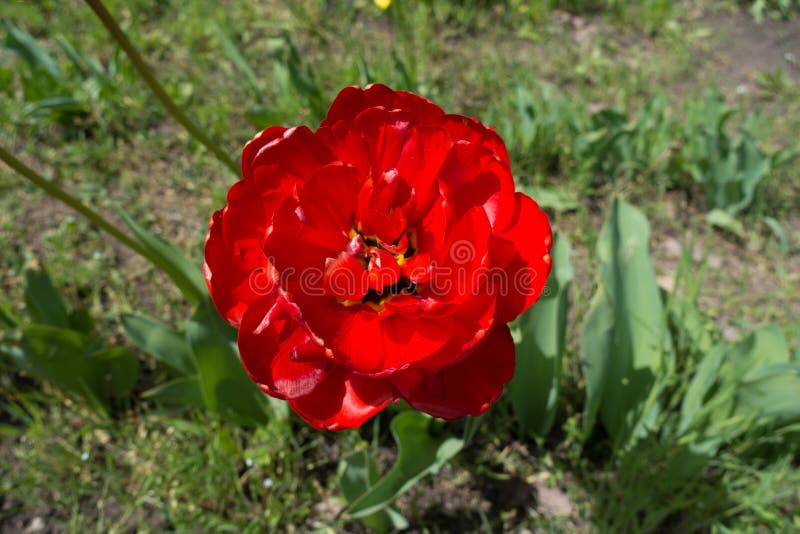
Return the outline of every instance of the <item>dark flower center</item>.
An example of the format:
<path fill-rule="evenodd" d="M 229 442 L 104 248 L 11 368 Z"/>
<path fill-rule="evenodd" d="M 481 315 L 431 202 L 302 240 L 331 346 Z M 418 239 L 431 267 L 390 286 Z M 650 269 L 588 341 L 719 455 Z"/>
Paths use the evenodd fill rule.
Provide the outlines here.
<path fill-rule="evenodd" d="M 417 284 L 402 276 L 399 281 L 393 285 L 384 287 L 382 291 L 379 292 L 371 288 L 363 298 L 360 302 L 365 303 L 381 304 L 386 299 L 394 295 L 405 294 L 416 296 L 417 294 Z"/>

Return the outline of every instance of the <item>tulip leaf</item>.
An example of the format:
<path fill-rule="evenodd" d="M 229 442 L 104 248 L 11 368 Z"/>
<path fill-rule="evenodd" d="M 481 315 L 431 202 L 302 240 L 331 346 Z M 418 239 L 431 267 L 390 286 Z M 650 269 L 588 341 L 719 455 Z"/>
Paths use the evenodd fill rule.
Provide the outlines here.
<path fill-rule="evenodd" d="M 158 259 L 157 267 L 165 272 L 172 280 L 190 304 L 196 304 L 202 300 L 207 293 L 207 289 L 201 269 L 194 263 L 181 251 L 174 246 L 143 227 L 122 210 L 119 210 L 119 215 L 143 247 L 147 250 L 149 254 Z"/>
<path fill-rule="evenodd" d="M 148 390 L 143 393 L 142 397 L 152 400 L 157 403 L 176 405 L 188 405 L 201 410 L 205 408 L 205 403 L 198 379 L 195 375 L 190 377 L 182 377 L 171 381 Z"/>
<path fill-rule="evenodd" d="M 735 414 L 751 418 L 761 426 L 778 425 L 782 426 L 800 422 L 800 364 L 790 363 L 777 363 L 764 366 L 748 374 L 748 378 L 742 383 L 737 392 L 734 411 Z"/>
<path fill-rule="evenodd" d="M 751 429 L 774 425 L 786 425 L 800 421 L 800 410 L 796 402 L 800 380 L 798 364 L 791 361 L 788 345 L 780 329 L 775 325 L 767 325 L 755 331 L 736 343 L 721 342 L 701 361 L 683 399 L 679 429 L 680 433 L 695 431 L 705 438 L 728 441 Z"/>
<path fill-rule="evenodd" d="M 556 234 L 551 252 L 553 268 L 541 297 L 521 319 L 522 340 L 517 347 L 517 357 L 515 375 L 509 387 L 510 399 L 520 426 L 520 433 L 526 435 L 531 432 L 543 437 L 550 429 L 555 419 L 565 341 L 569 288 L 573 275 L 570 260 L 570 243 L 565 237 Z"/>
<path fill-rule="evenodd" d="M 33 325 L 23 328 L 18 350 L 8 352 L 18 365 L 39 379 L 49 382 L 71 396 L 81 397 L 94 409 L 107 415 L 111 407 L 111 401 L 118 402 L 127 398 L 135 385 L 139 371 L 139 360 L 127 350 L 120 348 L 98 348 L 95 340 L 78 332 L 48 325 Z"/>
<path fill-rule="evenodd" d="M 369 490 L 378 478 L 377 471 L 375 463 L 366 450 L 361 450 L 350 454 L 341 460 L 338 471 L 339 481 L 342 494 L 348 503 L 352 503 Z M 402 530 L 409 526 L 408 522 L 393 506 L 389 506 L 368 516 L 361 517 L 360 521 L 373 531 L 380 533 L 396 530 Z"/>
<path fill-rule="evenodd" d="M 428 415 L 414 411 L 406 411 L 395 416 L 391 423 L 391 430 L 398 447 L 398 455 L 396 463 L 389 472 L 352 503 L 348 510 L 349 518 L 359 518 L 369 516 L 391 504 L 397 497 L 409 489 L 420 479 L 430 473 L 436 473 L 463 448 L 464 440 L 445 435 L 433 435 L 431 426 L 439 424 Z"/>
<path fill-rule="evenodd" d="M 108 413 L 108 407 L 101 394 L 103 389 L 102 370 L 97 366 L 93 366 L 85 356 L 91 345 L 91 339 L 74 331 L 47 325 L 31 325 L 23 329 L 20 350 L 17 354 L 17 364 L 37 378 L 51 383 L 68 394 L 82 397 L 93 408 L 103 413 Z"/>
<path fill-rule="evenodd" d="M 188 344 L 185 335 L 174 330 L 165 324 L 144 316 L 126 314 L 121 317 L 123 328 L 130 339 L 137 347 L 160 362 L 165 364 L 182 374 L 192 375 L 197 372 L 194 357 Z"/>
<path fill-rule="evenodd" d="M 24 274 L 24 295 L 27 311 L 34 323 L 67 328 L 70 324 L 68 313 L 61 295 L 55 288 L 47 272 L 42 268 L 26 268 Z"/>
<path fill-rule="evenodd" d="M 107 396 L 117 402 L 122 402 L 128 399 L 138 379 L 140 368 L 139 359 L 127 349 L 119 347 L 108 347 L 92 353 L 89 357 L 105 370 L 105 380 L 107 391 Z"/>
<path fill-rule="evenodd" d="M 206 299 L 199 304 L 186 328 L 187 338 L 197 366 L 200 389 L 207 407 L 220 413 L 224 417 L 240 424 L 261 424 L 267 421 L 267 398 L 248 377 L 241 363 L 236 344 L 236 331 L 219 316 L 210 300 Z"/>
<path fill-rule="evenodd" d="M 95 322 L 89 311 L 85 308 L 81 307 L 73 310 L 68 314 L 69 328 L 76 331 L 89 335 L 93 333 L 95 329 Z"/>
<path fill-rule="evenodd" d="M 646 217 L 634 207 L 618 199 L 614 199 L 606 222 L 598 239 L 597 248 L 600 265 L 597 291 L 593 297 L 581 332 L 581 352 L 587 391 L 584 432 L 587 437 L 597 416 L 617 446 L 621 446 L 657 414 L 657 404 L 651 403 L 657 380 L 674 366 L 672 351 L 661 298 L 649 252 L 649 227 Z M 653 409 L 645 410 L 647 404 Z"/>

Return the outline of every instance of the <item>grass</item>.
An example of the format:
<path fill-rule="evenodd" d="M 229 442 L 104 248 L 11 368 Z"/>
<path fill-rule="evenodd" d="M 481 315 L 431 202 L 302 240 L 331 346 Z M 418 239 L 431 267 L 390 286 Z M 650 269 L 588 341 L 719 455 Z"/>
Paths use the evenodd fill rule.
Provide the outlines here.
<path fill-rule="evenodd" d="M 634 118 L 653 97 L 664 94 L 666 111 L 679 124 L 686 118 L 685 102 L 717 82 L 730 105 L 763 117 L 756 139 L 765 151 L 787 146 L 800 126 L 797 66 L 789 62 L 778 72 L 750 64 L 753 90 L 737 94 L 738 80 L 726 80 L 726 37 L 719 20 L 753 21 L 736 2 L 646 2 L 627 8 L 615 2 L 487 2 L 471 0 L 395 5 L 385 13 L 369 2 L 276 1 L 222 4 L 198 0 L 170 4 L 140 0 L 107 4 L 153 67 L 168 93 L 231 155 L 260 128 L 270 123 L 316 125 L 319 109 L 344 85 L 379 81 L 427 95 L 448 111 L 481 117 L 510 139 L 520 132 L 517 87 L 535 93 L 540 83 L 550 84 L 567 113 L 588 113 L 610 106 Z M 25 529 L 37 517 L 61 531 L 309 531 L 327 528 L 361 531 L 358 523 L 342 524 L 334 474 L 339 457 L 360 442 L 372 443 L 390 465 L 393 453 L 386 414 L 374 426 L 336 436 L 314 433 L 295 419 L 275 418 L 262 429 L 242 429 L 200 413 L 159 412 L 141 401 L 115 421 L 102 421 L 49 389 L 40 390 L 5 361 L 1 362 L 0 526 Z M 581 451 L 577 443 L 582 381 L 577 360 L 577 328 L 570 327 L 564 392 L 557 430 L 546 442 L 535 443 L 517 436 L 508 406 L 494 406 L 477 439 L 439 478 L 427 479 L 399 502 L 404 515 L 433 532 L 449 530 L 457 519 L 462 530 L 491 532 L 525 528 L 550 531 L 633 530 L 792 530 L 800 528 L 797 462 L 790 454 L 768 466 L 730 452 L 677 495 L 658 485 L 659 468 L 675 453 L 674 444 L 654 443 L 647 449 L 613 459 L 601 451 Z M 61 74 L 59 90 L 81 102 L 81 114 L 31 114 L 25 84 L 41 80 L 5 48 L 0 53 L 0 129 L 5 147 L 97 209 L 111 215 L 119 205 L 186 251 L 199 265 L 207 218 L 219 206 L 235 176 L 170 120 L 84 3 L 72 1 L 4 5 L 3 16 L 28 32 L 53 56 Z M 704 277 L 694 272 L 702 309 L 722 328 L 723 335 L 736 337 L 738 324 L 777 321 L 789 335 L 797 332 L 800 303 L 800 185 L 798 160 L 773 172 L 758 190 L 754 204 L 739 217 L 746 232 L 740 237 L 706 227 L 702 193 L 693 184 L 676 190 L 658 182 L 668 171 L 604 181 L 570 172 L 584 163 L 550 151 L 566 137 L 559 129 L 538 146 L 517 142 L 510 153 L 519 182 L 554 190 L 571 205 L 548 208 L 554 227 L 570 236 L 576 273 L 572 325 L 579 325 L 592 292 L 594 244 L 611 194 L 622 193 L 642 208 L 651 220 L 657 272 L 668 279 L 676 271 L 681 240 L 691 233 L 700 244 L 693 253 L 706 265 Z M 0 176 L 0 283 L 3 305 L 22 316 L 21 269 L 34 258 L 44 263 L 71 303 L 89 308 L 109 342 L 124 343 L 118 315 L 140 311 L 174 323 L 188 313 L 177 292 L 148 265 L 2 167 Z M 572 506 L 562 517 L 532 498 L 542 485 L 566 494 Z M 107 78 L 77 67 L 57 41 L 65 37 L 87 64 L 94 61 Z M 145 360 L 142 390 L 164 379 L 165 370 Z M 764 215 L 782 222 L 790 249 L 781 252 Z M 254 74 L 251 80 L 230 53 L 233 46 Z M 290 60 L 296 46 L 300 68 Z"/>

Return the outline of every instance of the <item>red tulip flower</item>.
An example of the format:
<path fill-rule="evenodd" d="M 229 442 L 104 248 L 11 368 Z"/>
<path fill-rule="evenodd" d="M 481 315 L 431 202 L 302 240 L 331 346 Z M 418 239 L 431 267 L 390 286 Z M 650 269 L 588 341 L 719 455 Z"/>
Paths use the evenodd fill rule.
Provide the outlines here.
<path fill-rule="evenodd" d="M 431 102 L 413 94 L 374 84 L 366 88 L 348 87 L 340 92 L 318 129 L 270 127 L 255 136 L 242 150 L 242 179 L 228 191 L 226 207 L 212 215 L 205 247 L 205 278 L 220 315 L 239 330 L 238 345 L 245 370 L 266 394 L 288 401 L 293 409 L 314 427 L 335 430 L 358 427 L 391 402 L 403 399 L 416 409 L 447 420 L 482 414 L 501 394 L 515 367 L 515 349 L 507 324 L 529 307 L 539 297 L 551 268 L 551 230 L 546 216 L 530 197 L 515 191 L 507 151 L 499 135 L 473 118 L 447 114 Z"/>

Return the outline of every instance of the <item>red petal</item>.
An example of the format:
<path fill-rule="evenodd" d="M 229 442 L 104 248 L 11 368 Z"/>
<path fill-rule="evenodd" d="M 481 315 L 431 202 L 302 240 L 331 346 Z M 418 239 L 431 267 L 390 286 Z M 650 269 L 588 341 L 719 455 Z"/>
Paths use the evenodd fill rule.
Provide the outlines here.
<path fill-rule="evenodd" d="M 410 111 L 417 115 L 417 122 L 428 122 L 444 113 L 440 108 L 428 100 L 415 94 L 403 91 L 395 91 L 381 84 L 371 84 L 364 89 L 354 86 L 346 87 L 339 93 L 329 109 L 326 117 L 322 122 L 322 126 L 331 126 L 340 120 L 351 121 L 363 110 L 373 107 L 383 107 L 389 110 L 398 109 Z"/>
<path fill-rule="evenodd" d="M 491 235 L 491 228 L 484 212 L 480 207 L 474 207 L 461 217 L 449 232 L 436 262 L 432 267 L 431 278 L 424 293 L 444 301 L 462 301 L 467 298 L 482 293 L 486 282 L 486 277 L 482 272 L 487 265 Z"/>
<path fill-rule="evenodd" d="M 361 133 L 367 143 L 372 165 L 371 176 L 378 176 L 387 170 L 396 168 L 399 160 L 401 151 L 415 121 L 413 114 L 405 111 L 389 111 L 383 108 L 369 108 L 360 113 L 355 119 L 355 126 Z"/>
<path fill-rule="evenodd" d="M 357 195 L 360 187 L 358 170 L 338 162 L 323 166 L 312 178 L 307 181 L 299 195 L 302 228 L 298 238 L 304 242 L 322 246 L 337 251 L 342 250 L 351 239 L 350 232 L 353 226 L 352 221 L 356 211 Z"/>
<path fill-rule="evenodd" d="M 263 246 L 263 250 L 280 274 L 280 281 L 282 289 L 289 293 L 291 298 L 296 301 L 294 295 L 308 295 L 325 296 L 323 277 L 326 259 L 338 256 L 341 250 L 307 241 L 303 242 L 301 238 L 303 227 L 301 220 L 302 210 L 294 199 L 287 199 L 276 212 L 272 229 Z"/>
<path fill-rule="evenodd" d="M 497 231 L 507 227 L 513 215 L 514 203 L 513 205 L 514 185 L 513 178 L 508 167 L 494 156 L 490 150 L 481 146 L 461 141 L 451 149 L 445 162 L 442 166 L 439 178 L 449 186 L 455 200 L 457 214 L 461 214 L 474 206 L 482 206 L 493 228 Z"/>
<path fill-rule="evenodd" d="M 443 129 L 424 126 L 417 126 L 411 131 L 402 148 L 397 165 L 397 169 L 401 179 L 406 182 L 414 194 L 413 205 L 407 209 L 409 221 L 415 222 L 427 212 L 439 193 L 438 185 L 436 179 L 441 168 L 453 143 L 447 131 Z"/>
<path fill-rule="evenodd" d="M 358 195 L 358 208 L 357 223 L 361 231 L 367 236 L 375 236 L 381 241 L 387 243 L 393 243 L 400 238 L 406 229 L 406 220 L 404 211 L 401 207 L 397 207 L 395 198 L 398 192 L 399 179 L 396 170 L 380 174 L 376 179 L 369 179 L 364 182 Z"/>
<path fill-rule="evenodd" d="M 252 178 L 261 187 L 264 182 L 270 185 L 276 173 L 287 174 L 302 180 L 308 179 L 322 166 L 333 161 L 334 157 L 325 145 L 305 125 L 285 130 L 281 138 L 276 138 L 259 148 L 252 157 L 245 179 Z"/>
<path fill-rule="evenodd" d="M 510 168 L 510 164 L 507 150 L 505 144 L 496 131 L 473 118 L 454 114 L 448 114 L 437 118 L 434 122 L 437 126 L 441 126 L 447 130 L 454 141 L 464 140 L 477 145 L 481 145 L 487 148 L 502 162 Z"/>
<path fill-rule="evenodd" d="M 522 313 L 538 299 L 549 275 L 552 261 L 549 254 L 552 243 L 551 229 L 546 215 L 530 197 L 518 192 L 515 196 L 515 213 L 509 228 L 493 238 L 491 253 L 493 266 L 502 268 L 506 274 L 505 287 L 498 287 L 498 311 L 497 322 L 502 323 L 509 322 Z"/>
<path fill-rule="evenodd" d="M 275 301 L 263 301 L 250 308 L 243 318 L 238 338 L 238 344 L 243 365 L 251 379 L 258 384 L 267 393 L 277 398 L 290 399 L 309 394 L 323 379 L 329 364 L 325 359 L 324 347 L 316 345 L 316 352 L 312 355 L 314 343 L 306 331 L 286 312 L 282 297 Z M 296 350 L 302 351 L 303 362 L 294 361 L 291 357 Z"/>
<path fill-rule="evenodd" d="M 368 273 L 369 287 L 380 293 L 387 286 L 391 286 L 397 283 L 400 278 L 400 268 L 394 256 L 388 252 L 373 246 L 370 251 L 369 269 Z"/>
<path fill-rule="evenodd" d="M 379 412 L 392 400 L 396 399 L 396 393 L 390 381 L 385 379 L 373 379 L 357 375 L 337 365 L 309 395 L 290 400 L 290 405 L 303 419 L 316 428 L 336 431 L 359 427 L 368 419 Z"/>
<path fill-rule="evenodd" d="M 346 307 L 332 299 L 315 299 L 307 297 L 301 305 L 304 319 L 311 329 L 333 352 L 333 357 L 339 362 L 363 374 L 377 376 L 387 375 L 398 369 L 406 367 L 426 358 L 446 345 L 451 335 L 424 318 L 407 317 L 389 312 L 378 313 L 364 303 Z"/>
<path fill-rule="evenodd" d="M 369 275 L 364 266 L 354 257 L 345 252 L 341 252 L 336 259 L 328 259 L 324 279 L 325 294 L 341 299 L 358 302 L 366 295 L 370 285 Z"/>
<path fill-rule="evenodd" d="M 484 341 L 473 350 L 466 358 L 436 374 L 431 375 L 415 369 L 395 374 L 391 379 L 404 399 L 413 407 L 437 417 L 452 420 L 469 415 L 477 417 L 502 395 L 503 386 L 512 378 L 515 364 L 515 347 L 507 325 L 499 325 L 492 330 Z"/>
<path fill-rule="evenodd" d="M 424 253 L 436 258 L 443 245 L 448 229 L 455 219 L 453 204 L 449 199 L 446 184 L 439 183 L 440 188 L 444 190 L 436 199 L 421 221 L 413 228 L 411 245 L 418 254 Z"/>
<path fill-rule="evenodd" d="M 242 177 L 249 178 L 252 176 L 253 160 L 260 149 L 273 141 L 282 137 L 287 128 L 279 126 L 272 126 L 260 132 L 252 139 L 245 144 L 242 153 L 241 159 Z"/>
<path fill-rule="evenodd" d="M 249 181 L 242 180 L 233 185 L 228 195 L 229 205 L 214 214 L 209 223 L 209 233 L 205 241 L 204 271 L 208 287 L 219 313 L 236 328 L 248 306 L 271 293 L 276 281 L 276 274 L 261 247 L 275 210 L 281 201 L 280 193 L 269 193 L 261 197 Z"/>

